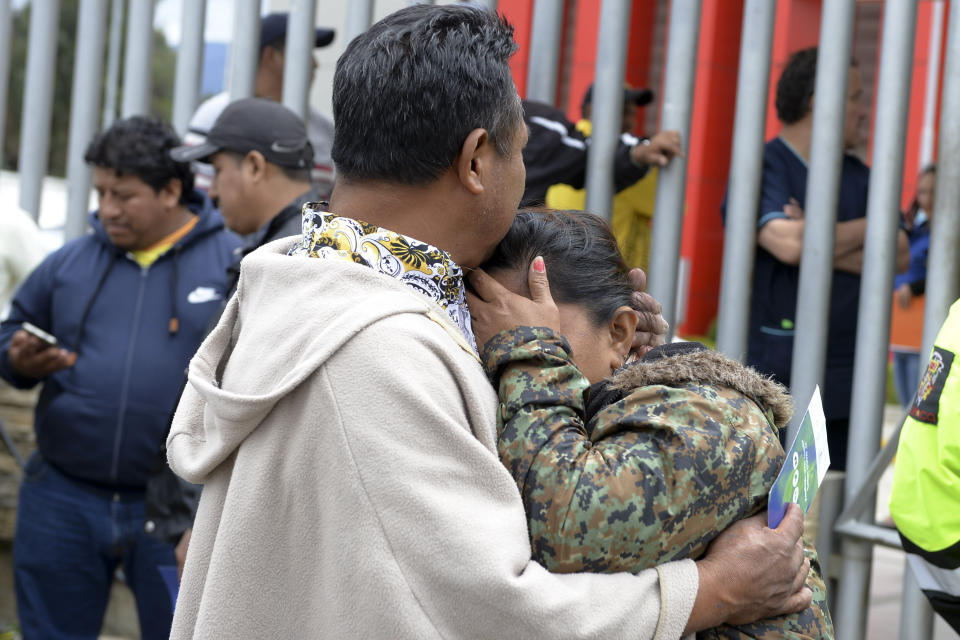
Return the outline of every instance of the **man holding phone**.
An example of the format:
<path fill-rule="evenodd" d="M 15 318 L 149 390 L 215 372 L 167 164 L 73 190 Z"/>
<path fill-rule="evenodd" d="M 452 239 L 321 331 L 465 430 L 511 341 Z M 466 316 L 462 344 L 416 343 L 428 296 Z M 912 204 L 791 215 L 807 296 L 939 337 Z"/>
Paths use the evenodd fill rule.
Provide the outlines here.
<path fill-rule="evenodd" d="M 136 598 L 142 638 L 168 638 L 173 609 L 158 566 L 174 565 L 173 547 L 144 533 L 144 488 L 181 389 L 183 372 L 226 292 L 226 271 L 240 240 L 225 231 L 222 220 L 207 198 L 194 190 L 189 164 L 172 160 L 168 151 L 181 143 L 168 124 L 140 116 L 119 121 L 93 140 L 84 157 L 93 167 L 100 208 L 90 216 L 93 233 L 70 242 L 46 258 L 21 285 L 12 301 L 10 315 L 0 326 L 0 376 L 16 387 L 27 388 L 43 383 L 35 417 L 38 450 L 27 463 L 20 492 L 14 546 L 14 569 L 19 622 L 25 638 L 97 637 L 117 565 L 121 565 Z"/>

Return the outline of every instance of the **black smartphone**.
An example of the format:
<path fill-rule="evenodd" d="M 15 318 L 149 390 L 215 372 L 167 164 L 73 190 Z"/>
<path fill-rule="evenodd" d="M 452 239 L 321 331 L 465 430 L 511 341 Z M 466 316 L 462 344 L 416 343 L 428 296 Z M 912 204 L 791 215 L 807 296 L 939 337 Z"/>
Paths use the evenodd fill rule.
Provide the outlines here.
<path fill-rule="evenodd" d="M 23 330 L 41 340 L 51 346 L 56 346 L 58 342 L 56 337 L 29 322 L 23 322 L 21 326 Z"/>

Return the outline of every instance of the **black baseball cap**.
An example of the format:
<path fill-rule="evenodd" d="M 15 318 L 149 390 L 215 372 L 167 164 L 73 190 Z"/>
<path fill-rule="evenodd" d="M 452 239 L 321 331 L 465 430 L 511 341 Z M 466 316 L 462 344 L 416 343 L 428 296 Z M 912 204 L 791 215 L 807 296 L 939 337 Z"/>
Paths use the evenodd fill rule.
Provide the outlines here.
<path fill-rule="evenodd" d="M 219 151 L 231 151 L 242 154 L 252 151 L 259 151 L 268 162 L 282 167 L 295 168 L 307 168 L 313 166 L 313 150 L 308 138 L 304 121 L 293 112 L 278 102 L 261 98 L 245 98 L 229 104 L 223 111 L 207 134 L 205 142 L 198 145 L 176 147 L 170 150 L 170 156 L 177 162 L 203 161 Z"/>
<path fill-rule="evenodd" d="M 647 88 L 636 89 L 625 83 L 624 86 L 623 100 L 625 104 L 632 103 L 638 106 L 643 106 L 653 101 L 654 97 L 653 91 Z M 592 96 L 593 84 L 591 84 L 585 92 L 581 105 L 582 112 L 592 101 Z"/>
<path fill-rule="evenodd" d="M 267 14 L 261 18 L 260 43 L 259 48 L 261 52 L 266 46 L 285 42 L 288 20 L 288 13 L 281 12 Z M 318 48 L 328 46 L 334 38 L 335 33 L 333 29 L 318 27 L 315 32 L 314 46 Z"/>

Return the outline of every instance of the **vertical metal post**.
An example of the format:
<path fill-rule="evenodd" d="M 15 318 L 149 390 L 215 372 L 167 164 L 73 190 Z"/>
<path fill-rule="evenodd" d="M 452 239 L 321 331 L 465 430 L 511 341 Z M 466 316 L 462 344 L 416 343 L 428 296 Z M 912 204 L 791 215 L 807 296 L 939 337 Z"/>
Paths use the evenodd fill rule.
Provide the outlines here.
<path fill-rule="evenodd" d="M 621 127 L 626 50 L 628 40 L 631 5 L 630 0 L 603 0 L 601 8 L 592 104 L 593 124 L 586 173 L 586 209 L 610 221 L 613 192 L 613 162 Z"/>
<path fill-rule="evenodd" d="M 931 222 L 931 237 L 926 286 L 922 357 L 927 359 L 932 350 L 935 339 L 952 303 L 957 299 L 960 292 L 960 266 L 956 259 L 956 249 L 960 244 L 960 118 L 947 116 L 941 119 L 939 132 L 937 180 L 933 215 Z M 960 9 L 956 3 L 949 12 L 947 44 L 941 102 L 941 114 L 960 114 Z"/>
<path fill-rule="evenodd" d="M 204 44 L 204 30 L 206 7 L 206 0 L 182 0 L 182 18 L 181 41 L 178 49 L 172 113 L 172 122 L 179 135 L 183 136 L 187 129 L 190 118 L 199 101 L 201 81 Z"/>
<path fill-rule="evenodd" d="M 65 234 L 67 241 L 80 236 L 86 231 L 86 218 L 92 171 L 83 158 L 86 146 L 90 143 L 97 130 L 103 74 L 104 54 L 107 8 L 107 0 L 80 0 L 73 79 L 67 165 L 67 214 L 65 226 Z"/>
<path fill-rule="evenodd" d="M 677 280 L 683 217 L 688 148 L 699 37 L 701 0 L 671 0 L 663 101 L 661 109 L 661 130 L 676 130 L 680 132 L 685 156 L 673 158 L 668 165 L 660 169 L 656 189 L 656 200 L 652 238 L 649 291 L 663 305 L 663 315 L 670 325 L 670 337 L 673 333 L 676 318 L 677 300 Z"/>
<path fill-rule="evenodd" d="M 314 62 L 313 53 L 315 34 L 315 0 L 293 0 L 288 20 L 285 49 L 282 96 L 282 103 L 306 121 L 308 113 L 309 91 Z"/>
<path fill-rule="evenodd" d="M 373 0 L 352 0 L 348 6 L 348 11 L 346 27 L 346 39 L 344 43 L 347 46 L 354 38 L 368 29 L 372 23 L 373 13 Z"/>
<path fill-rule="evenodd" d="M 816 385 L 823 387 L 827 341 L 827 325 L 832 282 L 837 209 L 844 142 L 843 135 L 852 47 L 855 3 L 843 0 L 823 4 L 814 96 L 812 139 L 805 205 L 806 212 L 796 317 L 796 329 L 792 357 L 791 392 L 801 407 L 807 403 Z M 798 428 L 802 413 L 798 411 L 789 429 L 787 442 L 791 442 Z"/>
<path fill-rule="evenodd" d="M 144 115 L 150 113 L 152 69 L 153 35 L 153 0 L 133 0 L 129 6 L 124 63 L 123 89 L 121 115 L 125 118 L 135 115 Z"/>
<path fill-rule="evenodd" d="M 725 226 L 724 249 L 718 319 L 717 348 L 729 357 L 743 361 L 747 350 L 752 285 L 751 281 L 756 245 L 756 230 L 761 180 L 766 112 L 776 5 L 768 0 L 747 0 L 744 10 L 739 63 L 735 119 Z"/>
<path fill-rule="evenodd" d="M 259 0 L 236 0 L 235 6 L 233 38 L 231 43 L 230 60 L 229 94 L 232 101 L 254 95 L 256 78 L 260 52 L 259 45 L 260 32 Z"/>
<path fill-rule="evenodd" d="M 916 18 L 917 0 L 901 0 L 885 5 L 877 101 L 883 108 L 877 110 L 873 154 L 867 205 L 867 229 L 865 238 L 858 315 L 862 320 L 857 326 L 845 490 L 845 505 L 855 497 L 867 479 L 869 468 L 880 446 L 890 327 L 890 304 L 897 254 L 897 239 L 900 215 L 899 208 Z M 863 638 L 866 622 L 866 607 L 871 569 L 872 543 L 845 537 L 842 543 L 842 564 L 835 620 L 838 638 Z M 825 61 L 825 53 L 817 61 Z"/>
<path fill-rule="evenodd" d="M 537 0 L 534 6 L 530 45 L 530 54 L 527 75 L 527 99 L 555 105 L 564 8 L 564 0 Z"/>
<path fill-rule="evenodd" d="M 919 163 L 922 168 L 933 161 L 934 142 L 936 131 L 936 114 L 940 74 L 940 58 L 942 43 L 942 31 L 944 16 L 945 4 L 943 0 L 935 0 L 932 6 L 932 17 L 930 25 L 926 84 L 925 89 Z"/>
<path fill-rule="evenodd" d="M 904 568 L 903 588 L 901 601 L 900 640 L 907 640 L 922 639 L 929 640 L 933 638 L 934 613 L 928 600 L 921 590 L 908 561 Z"/>
<path fill-rule="evenodd" d="M 11 0 L 0 0 L 0 169 L 2 169 L 3 163 L 4 134 L 6 118 L 6 108 L 8 96 L 9 75 L 12 43 L 11 38 L 12 23 Z"/>
<path fill-rule="evenodd" d="M 108 50 L 106 85 L 105 90 L 102 120 L 102 129 L 108 129 L 116 119 L 117 113 L 117 95 L 119 83 L 120 59 L 122 40 L 124 5 L 125 0 L 112 0 L 110 30 Z"/>
<path fill-rule="evenodd" d="M 30 213 L 36 221 L 39 216 L 43 179 L 46 172 L 50 138 L 59 11 L 60 0 L 34 0 L 31 9 L 19 154 L 20 190 L 20 207 Z"/>

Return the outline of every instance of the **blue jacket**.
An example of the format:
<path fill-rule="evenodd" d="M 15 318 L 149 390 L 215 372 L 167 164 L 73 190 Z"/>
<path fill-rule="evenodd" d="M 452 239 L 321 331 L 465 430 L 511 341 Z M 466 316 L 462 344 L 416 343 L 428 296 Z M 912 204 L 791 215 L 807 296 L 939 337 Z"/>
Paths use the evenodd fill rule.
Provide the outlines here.
<path fill-rule="evenodd" d="M 239 238 L 224 229 L 222 218 L 206 197 L 196 192 L 189 208 L 199 216 L 196 226 L 153 264 L 143 269 L 132 257 L 111 244 L 94 211 L 90 218 L 94 232 L 70 242 L 46 258 L 21 286 L 13 300 L 9 318 L 0 325 L 0 375 L 16 387 L 29 388 L 41 381 L 18 375 L 11 367 L 7 350 L 13 333 L 27 320 L 57 337 L 61 346 L 78 354 L 75 365 L 47 377 L 36 408 L 35 426 L 39 451 L 50 463 L 68 475 L 109 488 L 142 489 L 154 465 L 183 385 L 185 367 L 204 337 L 211 315 L 217 312 L 226 288 L 227 268 L 233 261 Z"/>
<path fill-rule="evenodd" d="M 918 295 L 924 292 L 927 270 L 927 263 L 930 241 L 930 221 L 925 221 L 910 232 L 910 259 L 909 266 L 906 272 L 896 275 L 894 287 L 897 288 L 905 283 L 910 285 L 914 294 Z"/>

